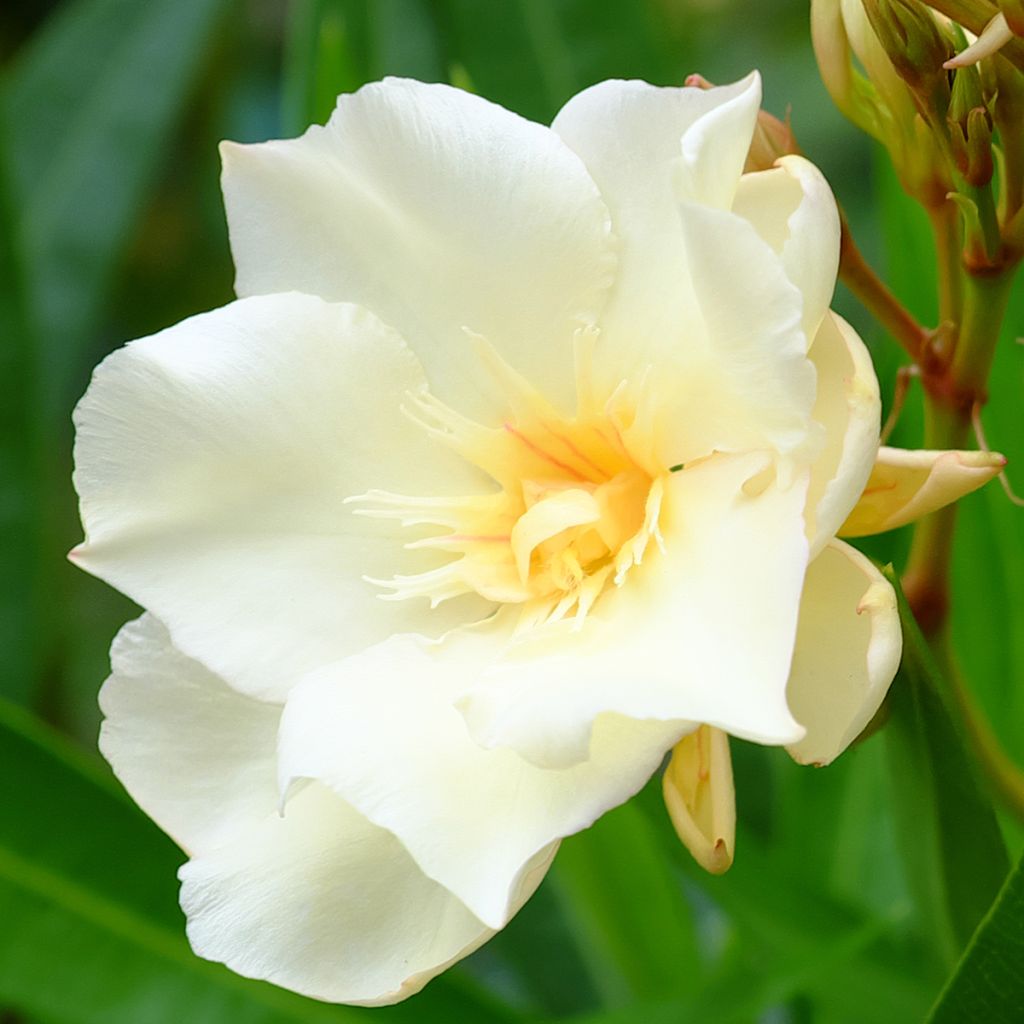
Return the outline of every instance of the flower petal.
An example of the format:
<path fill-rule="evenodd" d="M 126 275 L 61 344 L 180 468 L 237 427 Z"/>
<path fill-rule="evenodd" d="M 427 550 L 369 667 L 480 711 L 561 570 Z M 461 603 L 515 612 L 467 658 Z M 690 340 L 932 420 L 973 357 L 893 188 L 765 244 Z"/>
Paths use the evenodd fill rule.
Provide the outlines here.
<path fill-rule="evenodd" d="M 735 846 L 736 806 L 728 735 L 720 730 L 702 724 L 699 729 L 683 738 L 676 746 L 663 777 L 663 794 L 667 809 L 678 836 L 699 864 L 712 874 L 723 874 L 732 864 Z"/>
<path fill-rule="evenodd" d="M 840 226 L 838 211 L 832 191 L 821 172 L 801 156 L 782 156 L 774 169 L 745 175 L 740 179 L 732 210 L 751 222 L 761 236 L 780 256 L 787 275 L 803 296 L 803 327 L 809 347 L 832 301 L 839 264 Z"/>
<path fill-rule="evenodd" d="M 851 326 L 833 312 L 822 321 L 809 354 L 818 374 L 818 387 L 813 416 L 825 429 L 825 447 L 812 467 L 806 514 L 812 561 L 835 534 L 860 497 L 872 471 L 878 451 L 881 404 L 878 383 L 868 350 Z"/>
<path fill-rule="evenodd" d="M 801 606 L 796 645 L 787 696 L 793 714 L 807 730 L 805 738 L 787 748 L 794 759 L 803 764 L 828 765 L 862 732 L 881 705 L 899 664 L 903 644 L 895 594 L 891 586 L 865 556 L 842 541 L 832 541 L 809 566 Z"/>
<path fill-rule="evenodd" d="M 682 327 L 689 337 L 687 358 L 681 362 L 664 352 L 656 370 L 665 390 L 662 405 L 676 412 L 665 442 L 673 465 L 714 452 L 769 447 L 786 454 L 807 448 L 817 438 L 810 417 L 815 398 L 815 370 L 806 355 L 807 346 L 802 327 L 803 297 L 787 276 L 780 259 L 748 221 L 733 213 L 685 203 L 681 209 L 682 233 L 690 256 L 689 277 L 697 298 L 690 319 Z M 673 362 L 679 368 L 676 380 L 672 377 Z"/>
<path fill-rule="evenodd" d="M 225 143 L 223 184 L 239 295 L 298 290 L 366 306 L 399 331 L 422 360 L 435 395 L 485 423 L 500 415 L 500 399 L 463 328 L 485 336 L 506 360 L 566 412 L 575 400 L 571 337 L 581 325 L 593 323 L 611 283 L 615 263 L 607 211 L 582 163 L 550 129 L 527 121 L 479 97 L 447 86 L 391 78 L 342 97 L 326 127 L 313 126 L 300 139 L 243 146 Z"/>
<path fill-rule="evenodd" d="M 651 400 L 655 407 L 691 410 L 684 423 L 668 427 L 667 465 L 706 455 L 713 450 L 735 450 L 763 444 L 766 437 L 783 447 L 805 432 L 814 389 L 813 371 L 803 358 L 807 346 L 800 333 L 801 296 L 787 281 L 780 259 L 743 219 L 728 213 L 743 167 L 760 103 L 760 80 L 756 74 L 734 85 L 716 89 L 661 89 L 638 82 L 606 82 L 582 92 L 564 107 L 552 126 L 585 161 L 611 211 L 614 229 L 621 242 L 618 280 L 601 320 L 601 336 L 595 348 L 593 374 L 598 393 L 610 394 L 624 378 L 635 384 L 654 367 L 648 386 L 657 393 Z"/>
<path fill-rule="evenodd" d="M 197 317 L 117 351 L 102 363 L 76 412 L 76 480 L 88 541 L 71 555 L 75 563 L 110 582 L 154 613 L 168 628 L 175 646 L 251 696 L 280 699 L 296 676 L 401 630 L 444 629 L 465 620 L 469 606 L 458 601 L 427 619 L 421 602 L 385 603 L 361 576 L 386 577 L 431 568 L 444 556 L 402 548 L 414 536 L 390 523 L 354 515 L 344 498 L 374 488 L 428 494 L 487 490 L 487 483 L 400 413 L 403 400 L 425 388 L 421 368 L 398 336 L 362 309 L 296 294 L 249 299 Z"/>
<path fill-rule="evenodd" d="M 605 715 L 596 724 L 588 760 L 565 770 L 546 770 L 528 763 L 510 749 L 486 750 L 474 742 L 452 701 L 500 652 L 502 635 L 485 629 L 432 646 L 412 637 L 398 637 L 308 677 L 289 696 L 281 727 L 280 768 L 283 789 L 296 777 L 321 780 L 374 823 L 394 833 L 427 875 L 447 887 L 490 927 L 501 927 L 516 909 L 515 895 L 522 875 L 537 854 L 554 841 L 587 827 L 602 813 L 632 796 L 649 778 L 683 730 L 677 725 L 637 722 Z"/>
<path fill-rule="evenodd" d="M 324 786 L 311 782 L 290 800 L 283 816 L 275 814 L 231 844 L 194 859 L 181 868 L 181 904 L 188 918 L 187 933 L 196 954 L 225 964 L 239 974 L 268 981 L 321 1000 L 370 1005 L 392 1004 L 413 994 L 453 962 L 473 951 L 492 935 L 449 891 L 425 877 L 394 835 L 371 824 Z M 517 900 L 521 905 L 537 886 L 554 850 L 546 850 L 524 879 Z"/>
<path fill-rule="evenodd" d="M 491 669 L 462 696 L 459 705 L 475 738 L 486 746 L 511 746 L 535 764 L 554 768 L 586 760 L 590 747 L 592 725 L 601 713 L 612 712 L 633 718 L 711 724 L 737 736 L 767 743 L 792 743 L 803 734 L 786 706 L 785 693 L 807 553 L 802 514 L 807 481 L 780 488 L 765 455 L 751 454 L 733 456 L 719 455 L 671 475 L 660 523 L 666 551 L 650 551 L 619 588 L 602 595 L 581 626 L 568 621 L 523 634 Z"/>
<path fill-rule="evenodd" d="M 112 672 L 100 692 L 100 705 L 105 717 L 100 734 L 99 747 L 134 800 L 182 847 L 191 853 L 204 852 L 224 844 L 274 812 L 278 804 L 275 747 L 281 709 L 240 695 L 197 663 L 174 649 L 164 626 L 148 614 L 122 628 L 111 650 Z"/>
<path fill-rule="evenodd" d="M 979 488 L 1000 473 L 1007 463 L 1005 457 L 997 453 L 982 451 L 911 451 L 882 446 L 859 502 L 838 531 L 840 536 L 854 537 L 883 532 L 906 524 L 957 500 Z"/>

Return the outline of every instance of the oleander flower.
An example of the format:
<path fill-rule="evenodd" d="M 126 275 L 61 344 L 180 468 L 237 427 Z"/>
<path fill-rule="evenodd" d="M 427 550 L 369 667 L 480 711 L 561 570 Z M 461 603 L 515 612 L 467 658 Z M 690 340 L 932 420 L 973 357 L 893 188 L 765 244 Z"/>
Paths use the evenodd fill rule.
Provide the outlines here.
<path fill-rule="evenodd" d="M 134 799 L 186 850 L 181 899 L 195 951 L 239 971 L 326 1000 L 379 1005 L 406 997 L 503 927 L 538 885 L 560 842 L 639 790 L 674 749 L 664 788 L 676 829 L 700 861 L 719 871 L 731 857 L 732 793 L 727 734 L 787 748 L 801 762 L 827 763 L 855 738 L 881 703 L 900 656 L 893 592 L 869 561 L 835 536 L 852 512 L 857 533 L 898 525 L 992 474 L 983 456 L 878 451 L 879 387 L 862 342 L 828 307 L 837 271 L 839 220 L 827 184 L 807 160 L 785 156 L 770 171 L 742 174 L 761 98 L 758 76 L 707 91 L 608 81 L 574 97 L 547 129 L 455 88 L 392 79 L 341 98 L 332 120 L 295 140 L 224 148 L 224 186 L 239 300 L 118 350 L 100 366 L 77 412 L 76 479 L 87 538 L 71 557 L 148 609 L 114 641 L 100 746 Z"/>

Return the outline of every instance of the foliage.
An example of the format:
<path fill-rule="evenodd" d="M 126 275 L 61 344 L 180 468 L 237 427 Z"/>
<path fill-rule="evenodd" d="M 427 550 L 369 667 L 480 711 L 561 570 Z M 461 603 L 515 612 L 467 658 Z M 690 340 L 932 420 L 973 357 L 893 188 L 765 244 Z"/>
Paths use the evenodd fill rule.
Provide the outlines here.
<path fill-rule="evenodd" d="M 277 6 L 226 0 L 66 0 L 36 25 L 0 13 L 1 51 L 15 51 L 0 80 L 0 539 L 4 580 L 0 618 L 0 916 L 0 1019 L 25 1024 L 153 1024 L 346 1022 L 576 1020 L 588 1024 L 676 1021 L 880 1022 L 923 1020 L 939 994 L 932 1021 L 1019 1018 L 1021 973 L 1005 966 L 1021 959 L 1021 874 L 1002 880 L 1024 837 L 1014 824 L 999 820 L 961 739 L 948 687 L 909 620 L 906 660 L 891 701 L 891 723 L 823 772 L 795 768 L 780 752 L 734 744 L 740 823 L 736 866 L 722 879 L 702 875 L 673 836 L 655 787 L 568 842 L 539 894 L 504 933 L 409 1004 L 377 1011 L 330 1007 L 240 978 L 190 955 L 175 901 L 175 869 L 183 856 L 124 797 L 95 752 L 95 693 L 106 672 L 106 646 L 132 606 L 62 562 L 79 535 L 70 485 L 70 410 L 95 361 L 124 341 L 230 299 L 231 271 L 216 185 L 215 141 L 290 134 L 328 115 L 335 93 L 389 73 L 456 82 L 536 119 L 548 120 L 571 93 L 604 77 L 636 77 L 676 84 L 691 70 L 723 82 L 761 66 L 769 108 L 782 116 L 789 104 L 801 145 L 827 172 L 869 256 L 888 255 L 890 284 L 924 322 L 936 322 L 927 227 L 865 141 L 841 122 L 816 78 L 802 0 L 752 6 L 737 0 L 500 0 L 294 0 L 278 21 Z M 965 500 L 954 553 L 952 638 L 973 693 L 1008 751 L 1024 751 L 1024 534 L 1018 512 L 994 486 Z M 1024 292 L 1017 290 L 997 355 L 986 424 L 992 445 L 1012 455 L 1024 451 L 1024 353 L 1011 339 L 1024 331 Z M 885 394 L 892 394 L 897 352 L 846 293 L 838 303 L 872 344 Z M 912 400 L 896 436 L 907 447 L 920 443 L 920 415 Z M 870 553 L 901 566 L 905 537 L 876 541 Z"/>

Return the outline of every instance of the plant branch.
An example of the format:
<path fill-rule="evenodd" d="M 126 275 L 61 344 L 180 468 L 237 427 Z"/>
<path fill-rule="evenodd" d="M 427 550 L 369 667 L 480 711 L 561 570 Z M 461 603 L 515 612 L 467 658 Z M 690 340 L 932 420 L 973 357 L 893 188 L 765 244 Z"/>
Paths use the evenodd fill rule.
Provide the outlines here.
<path fill-rule="evenodd" d="M 915 362 L 919 359 L 932 334 L 923 328 L 869 265 L 853 239 L 846 216 L 841 212 L 840 277 L 866 308 L 901 345 Z"/>

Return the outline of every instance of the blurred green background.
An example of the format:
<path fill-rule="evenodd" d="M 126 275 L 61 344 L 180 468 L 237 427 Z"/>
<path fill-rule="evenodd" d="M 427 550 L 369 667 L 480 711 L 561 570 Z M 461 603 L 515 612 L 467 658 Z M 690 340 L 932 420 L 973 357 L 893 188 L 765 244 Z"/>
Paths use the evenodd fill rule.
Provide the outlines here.
<path fill-rule="evenodd" d="M 185 942 L 174 874 L 183 856 L 123 795 L 95 751 L 98 688 L 106 674 L 108 643 L 135 606 L 64 561 L 80 534 L 71 482 L 71 410 L 96 362 L 117 345 L 232 299 L 232 271 L 218 186 L 217 141 L 286 137 L 329 115 L 335 94 L 390 73 L 455 83 L 544 122 L 575 92 L 606 77 L 636 77 L 677 85 L 692 71 L 722 83 L 761 68 L 767 110 L 791 118 L 802 148 L 829 176 L 863 248 L 926 323 L 935 320 L 928 233 L 873 146 L 839 117 L 819 81 L 809 42 L 807 0 L 260 0 L 17 0 L 0 10 L 0 552 L 0 695 L 0 1024 L 161 1024 L 398 1021 L 762 1022 L 894 1022 L 923 1020 L 971 930 L 935 925 L 954 891 L 974 923 L 999 886 L 1005 861 L 949 857 L 972 813 L 927 806 L 906 779 L 917 771 L 941 787 L 947 750 L 909 746 L 890 729 L 858 746 L 825 772 L 796 768 L 783 753 L 734 742 L 740 822 L 736 866 L 721 880 L 702 875 L 675 839 L 656 786 L 567 843 L 538 895 L 501 935 L 410 1003 L 381 1012 L 329 1007 L 243 979 L 192 957 Z M 1024 520 L 994 486 L 966 501 L 957 546 L 954 629 L 967 676 L 1008 751 L 1024 750 Z M 1000 349 L 986 423 L 993 447 L 1024 455 L 1024 353 L 1011 339 L 1024 331 L 1024 300 L 1017 294 Z M 901 357 L 842 288 L 836 303 L 871 343 L 886 394 Z M 919 444 L 920 412 L 912 400 L 899 426 L 898 443 Z M 876 540 L 871 554 L 900 562 L 905 538 Z M 1020 852 L 1022 833 L 1002 819 L 1011 855 Z"/>

